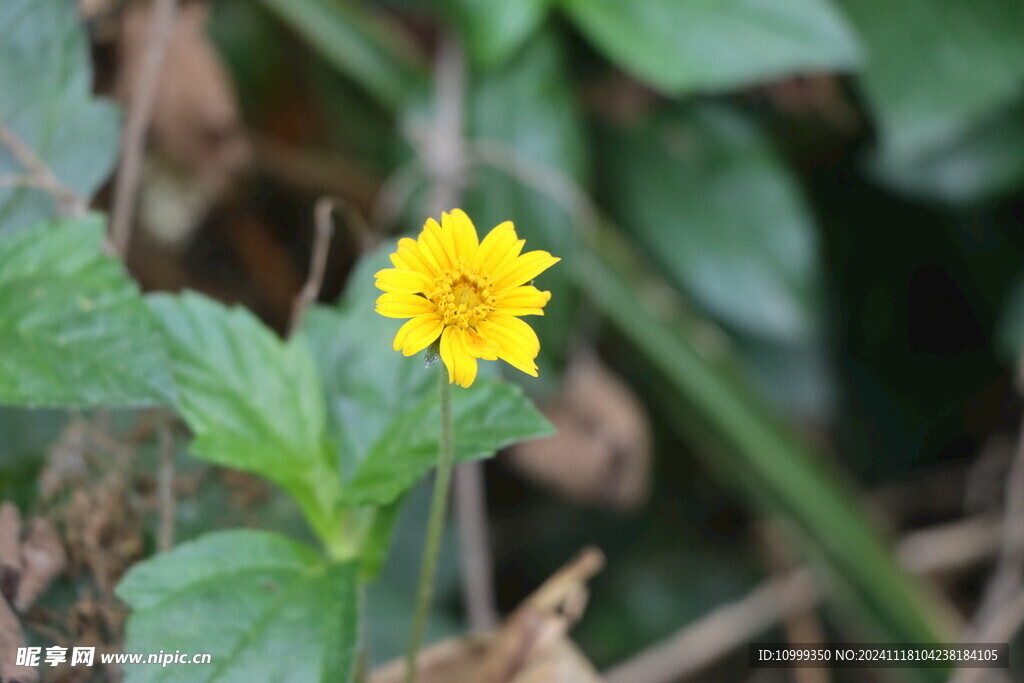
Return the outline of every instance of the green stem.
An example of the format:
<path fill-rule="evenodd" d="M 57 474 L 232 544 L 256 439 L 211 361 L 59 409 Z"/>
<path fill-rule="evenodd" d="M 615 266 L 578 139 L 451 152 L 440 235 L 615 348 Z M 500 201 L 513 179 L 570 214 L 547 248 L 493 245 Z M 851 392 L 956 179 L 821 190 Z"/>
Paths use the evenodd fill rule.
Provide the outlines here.
<path fill-rule="evenodd" d="M 440 411 L 441 431 L 437 471 L 428 523 L 427 536 L 419 582 L 416 610 L 406 660 L 406 683 L 413 683 L 416 677 L 418 655 L 422 641 L 433 594 L 433 590 L 454 457 L 454 439 L 452 421 L 451 388 L 444 365 L 439 371 Z"/>

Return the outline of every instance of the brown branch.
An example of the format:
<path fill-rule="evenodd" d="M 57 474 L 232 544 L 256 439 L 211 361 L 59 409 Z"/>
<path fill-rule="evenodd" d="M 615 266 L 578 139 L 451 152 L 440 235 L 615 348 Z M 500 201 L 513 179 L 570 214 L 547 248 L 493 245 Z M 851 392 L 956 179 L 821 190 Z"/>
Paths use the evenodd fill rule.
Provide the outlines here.
<path fill-rule="evenodd" d="M 314 209 L 315 223 L 315 232 L 307 280 L 297 295 L 293 304 L 291 320 L 289 326 L 289 334 L 293 334 L 299 327 L 306 309 L 315 302 L 319 294 L 325 274 L 330 243 L 334 230 L 331 215 L 336 208 L 344 205 L 343 200 L 329 197 L 319 199 Z"/>
<path fill-rule="evenodd" d="M 498 622 L 498 615 L 494 605 L 493 562 L 491 558 L 487 518 L 485 486 L 482 467 L 475 463 L 476 467 L 459 466 L 456 471 L 455 490 L 457 519 L 460 542 L 460 555 L 467 615 L 467 619 L 471 627 L 476 630 L 492 629 Z"/>
<path fill-rule="evenodd" d="M 667 683 L 692 677 L 729 652 L 744 645 L 788 616 L 814 608 L 823 597 L 809 569 L 802 568 L 785 575 L 767 580 L 737 602 L 719 607 L 672 635 L 605 673 L 606 683 Z M 898 553 L 905 567 L 913 573 L 935 573 L 965 568 L 992 555 L 999 549 L 1000 528 L 986 519 L 976 518 L 908 534 L 899 542 Z"/>
<path fill-rule="evenodd" d="M 1024 578 L 1024 422 L 1022 422 L 1015 454 L 1006 480 L 1002 546 L 996 566 L 988 582 L 983 596 L 971 625 L 971 632 L 983 632 L 987 624 L 1011 597 L 1022 589 Z"/>
<path fill-rule="evenodd" d="M 1017 594 L 999 606 L 987 621 L 971 640 L 977 643 L 1006 643 L 1011 642 L 1024 623 L 1024 591 L 1019 591 Z M 983 668 L 966 668 L 957 670 L 951 678 L 949 683 L 973 683 L 983 680 L 989 683 L 1001 683 L 1010 680 L 1008 676 Z"/>
<path fill-rule="evenodd" d="M 144 153 L 145 140 L 151 117 L 161 70 L 165 60 L 176 14 L 176 0 L 155 0 L 147 33 L 147 45 L 133 88 L 127 121 L 122 131 L 120 165 L 115 182 L 110 234 L 112 247 L 122 256 L 126 254 L 131 235 L 131 229 Z"/>
<path fill-rule="evenodd" d="M 435 120 L 423 151 L 426 170 L 432 181 L 431 214 L 440 217 L 441 213 L 455 208 L 461 191 L 460 174 L 464 164 L 464 145 L 463 141 L 466 68 L 462 49 L 458 39 L 447 34 L 440 43 L 435 70 Z"/>

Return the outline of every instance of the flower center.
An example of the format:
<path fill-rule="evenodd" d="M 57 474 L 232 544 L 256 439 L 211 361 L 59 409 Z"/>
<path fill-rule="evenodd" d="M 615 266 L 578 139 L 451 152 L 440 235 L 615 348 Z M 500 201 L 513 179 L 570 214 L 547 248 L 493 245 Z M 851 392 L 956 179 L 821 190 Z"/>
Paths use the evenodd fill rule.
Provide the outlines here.
<path fill-rule="evenodd" d="M 496 307 L 489 278 L 473 273 L 460 261 L 454 269 L 444 271 L 435 279 L 432 291 L 427 293 L 427 298 L 436 305 L 445 325 L 455 325 L 461 328 L 471 327 L 487 317 Z"/>

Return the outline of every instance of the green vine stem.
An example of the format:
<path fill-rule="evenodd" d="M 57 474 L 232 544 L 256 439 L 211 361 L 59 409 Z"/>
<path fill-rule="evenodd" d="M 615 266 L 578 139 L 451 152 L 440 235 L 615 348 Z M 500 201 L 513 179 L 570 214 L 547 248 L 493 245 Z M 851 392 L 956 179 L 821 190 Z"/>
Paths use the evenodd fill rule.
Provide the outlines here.
<path fill-rule="evenodd" d="M 418 655 L 422 642 L 433 593 L 434 583 L 454 458 L 454 439 L 452 421 L 451 396 L 452 391 L 445 368 L 441 367 L 439 374 L 440 412 L 440 422 L 441 428 L 437 471 L 429 516 L 426 542 L 419 580 L 416 608 L 411 635 L 406 657 L 406 683 L 414 683 L 416 676 Z"/>

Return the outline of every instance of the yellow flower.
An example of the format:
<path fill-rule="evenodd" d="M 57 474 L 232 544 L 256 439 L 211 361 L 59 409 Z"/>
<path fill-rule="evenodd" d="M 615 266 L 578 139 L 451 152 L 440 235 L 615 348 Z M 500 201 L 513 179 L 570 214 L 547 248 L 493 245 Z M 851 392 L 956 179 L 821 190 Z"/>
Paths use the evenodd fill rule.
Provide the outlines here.
<path fill-rule="evenodd" d="M 426 348 L 440 336 L 440 355 L 448 370 L 449 382 L 469 387 L 477 375 L 477 359 L 492 360 L 501 359 L 527 374 L 537 377 L 536 357 L 541 344 L 531 327 L 516 316 L 540 315 L 551 294 L 526 283 L 560 260 L 543 250 L 520 254 L 526 240 L 518 239 L 512 222 L 499 224 L 480 242 L 475 228 L 467 215 L 459 208 L 442 215 L 441 223 L 429 218 L 417 240 L 403 238 L 390 258 L 394 266 L 375 273 L 376 286 L 385 292 L 377 300 L 376 312 L 390 318 L 411 318 L 398 330 L 393 347 L 408 357 Z"/>

